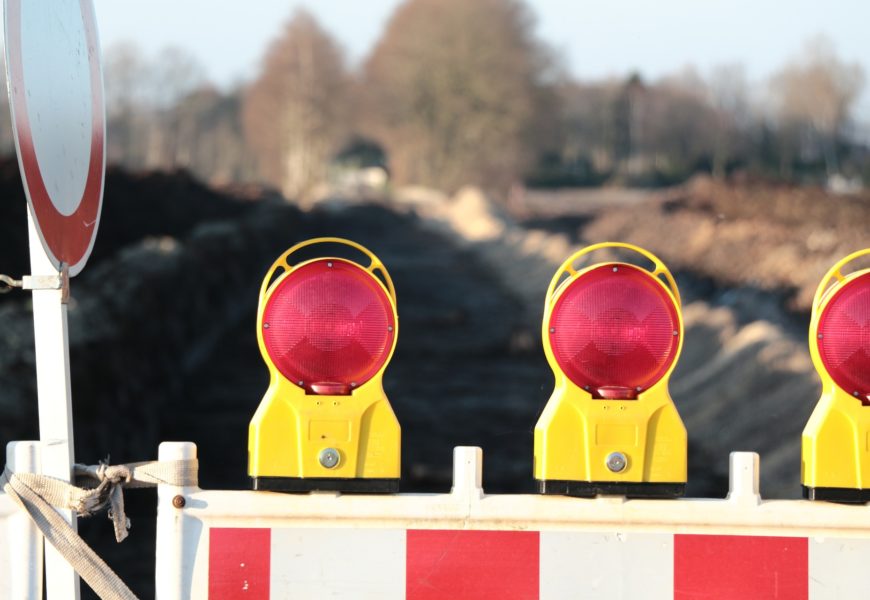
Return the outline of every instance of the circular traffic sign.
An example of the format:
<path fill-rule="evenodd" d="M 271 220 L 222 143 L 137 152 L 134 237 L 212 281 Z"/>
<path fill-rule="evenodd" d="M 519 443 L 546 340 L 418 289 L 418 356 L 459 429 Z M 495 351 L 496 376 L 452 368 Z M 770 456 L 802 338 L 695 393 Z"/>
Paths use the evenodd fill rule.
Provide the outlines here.
<path fill-rule="evenodd" d="M 92 0 L 5 0 L 6 56 L 8 88 L 18 160 L 31 213 L 46 253 L 56 268 L 67 266 L 72 277 L 82 270 L 92 249 L 99 222 L 105 175 L 105 114 L 99 44 Z"/>

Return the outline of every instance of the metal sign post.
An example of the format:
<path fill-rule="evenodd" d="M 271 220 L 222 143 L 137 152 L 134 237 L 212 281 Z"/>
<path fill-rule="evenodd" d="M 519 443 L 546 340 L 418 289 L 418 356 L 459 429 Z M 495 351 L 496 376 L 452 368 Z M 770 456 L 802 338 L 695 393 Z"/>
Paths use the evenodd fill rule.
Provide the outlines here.
<path fill-rule="evenodd" d="M 93 247 L 100 216 L 105 172 L 105 114 L 100 51 L 92 0 L 41 0 L 37 2 L 5 0 L 5 18 L 7 81 L 17 153 L 29 207 L 28 215 L 39 413 L 43 474 L 69 482 L 74 458 L 67 317 L 68 279 L 82 271 Z M 51 547 L 46 547 L 46 571 L 47 595 L 50 600 L 79 598 L 79 578 L 71 566 Z M 75 528 L 75 516 L 68 510 L 63 515 Z"/>
<path fill-rule="evenodd" d="M 67 481 L 71 481 L 71 468 L 74 462 L 74 443 L 72 416 L 66 295 L 68 291 L 68 279 L 62 278 L 62 289 L 33 289 L 34 340 L 36 359 L 39 428 L 42 444 L 42 474 Z M 79 598 L 79 578 L 71 566 L 52 546 L 45 544 L 46 588 L 48 598 Z M 31 271 L 34 276 L 59 274 L 44 251 L 32 219 L 28 213 Z M 64 517 L 75 529 L 76 519 L 72 511 L 62 511 Z"/>

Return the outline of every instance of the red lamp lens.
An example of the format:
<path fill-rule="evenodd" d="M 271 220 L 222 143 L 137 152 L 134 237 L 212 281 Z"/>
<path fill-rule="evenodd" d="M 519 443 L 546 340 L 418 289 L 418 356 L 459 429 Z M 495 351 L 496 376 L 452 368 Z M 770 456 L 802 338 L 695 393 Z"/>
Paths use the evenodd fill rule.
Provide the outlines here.
<path fill-rule="evenodd" d="M 639 391 L 645 390 L 663 377 L 676 358 L 679 324 L 676 306 L 665 290 L 649 273 L 631 265 L 609 264 L 597 267 L 581 275 L 562 293 L 552 311 L 549 326 L 549 340 L 557 363 L 573 383 L 589 391 L 597 398 L 625 399 L 636 398 Z"/>
<path fill-rule="evenodd" d="M 271 295 L 263 313 L 262 328 L 263 340 L 269 356 L 280 372 L 291 381 L 316 394 L 348 394 L 354 386 L 362 385 L 377 373 L 384 364 L 392 348 L 395 325 L 392 306 L 389 298 L 373 276 L 356 264 L 334 259 L 322 259 L 300 266 L 281 281 Z"/>
<path fill-rule="evenodd" d="M 821 360 L 836 384 L 850 394 L 856 394 L 864 401 L 870 401 L 870 273 L 866 273 L 850 281 L 835 293 L 820 316 L 818 330 L 818 347 Z"/>

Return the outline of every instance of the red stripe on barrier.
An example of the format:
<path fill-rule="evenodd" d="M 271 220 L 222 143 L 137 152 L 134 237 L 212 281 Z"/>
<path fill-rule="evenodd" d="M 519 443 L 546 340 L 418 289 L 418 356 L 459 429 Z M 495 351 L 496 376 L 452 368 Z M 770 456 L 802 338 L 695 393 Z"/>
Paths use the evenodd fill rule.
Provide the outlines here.
<path fill-rule="evenodd" d="M 760 599 L 808 600 L 808 543 L 806 538 L 743 536 L 687 535 L 676 534 L 674 538 L 674 599 L 679 600 L 699 599 L 710 600 Z"/>
<path fill-rule="evenodd" d="M 406 600 L 537 600 L 539 596 L 539 532 L 521 531 L 407 530 Z"/>
<path fill-rule="evenodd" d="M 210 528 L 209 533 L 209 586 L 208 599 L 213 600 L 235 600 L 242 598 L 249 600 L 269 600 L 270 586 L 271 530 L 266 528 Z"/>

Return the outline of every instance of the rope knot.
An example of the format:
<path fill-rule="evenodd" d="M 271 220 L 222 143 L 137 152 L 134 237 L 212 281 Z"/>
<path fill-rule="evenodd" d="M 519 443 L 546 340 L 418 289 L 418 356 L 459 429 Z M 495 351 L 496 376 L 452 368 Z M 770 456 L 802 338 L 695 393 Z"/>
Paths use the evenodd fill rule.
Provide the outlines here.
<path fill-rule="evenodd" d="M 108 505 L 110 518 L 113 522 L 117 541 L 121 541 L 127 537 L 130 524 L 124 513 L 123 488 L 128 487 L 152 487 L 162 484 L 178 487 L 198 487 L 198 464 L 195 459 L 158 462 L 148 461 L 112 466 L 106 461 L 95 466 L 75 465 L 74 471 L 79 480 L 88 479 L 90 485 L 80 487 L 59 479 L 40 474 L 12 472 L 7 465 L 0 476 L 0 487 L 27 512 L 47 541 L 53 545 L 101 598 L 121 600 L 136 600 L 135 596 L 112 571 L 77 534 L 53 507 L 75 510 L 81 516 L 89 516 Z"/>
<path fill-rule="evenodd" d="M 97 472 L 97 477 L 100 483 L 107 481 L 111 484 L 129 484 L 132 480 L 132 472 L 127 465 L 109 465 L 106 463 L 100 463 Z"/>
<path fill-rule="evenodd" d="M 95 466 L 75 465 L 76 474 L 98 481 L 96 487 L 86 489 L 72 504 L 77 513 L 82 516 L 91 516 L 108 506 L 108 517 L 113 522 L 116 539 L 119 543 L 127 538 L 130 525 L 130 521 L 125 514 L 124 505 L 123 488 L 133 481 L 133 471 L 126 465 L 109 465 L 108 459 Z"/>

